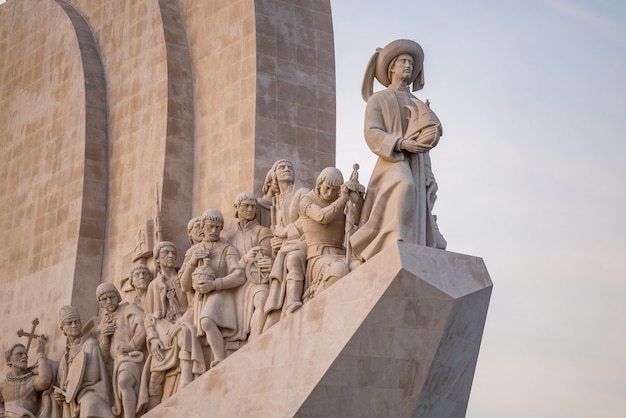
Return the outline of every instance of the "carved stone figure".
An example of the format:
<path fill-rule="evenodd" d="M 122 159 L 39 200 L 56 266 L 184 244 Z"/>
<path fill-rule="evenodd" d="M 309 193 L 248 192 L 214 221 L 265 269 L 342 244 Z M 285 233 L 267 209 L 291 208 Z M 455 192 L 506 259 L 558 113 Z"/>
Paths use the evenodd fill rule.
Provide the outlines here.
<path fill-rule="evenodd" d="M 22 344 L 15 344 L 8 349 L 5 354 L 5 361 L 10 370 L 5 379 L 0 384 L 0 417 L 34 418 L 40 413 L 42 402 L 42 393 L 51 386 L 53 378 L 52 368 L 45 354 L 45 339 L 40 336 L 36 339 L 38 343 L 37 352 L 37 365 L 28 366 L 28 356 L 26 347 Z"/>
<path fill-rule="evenodd" d="M 209 209 L 203 213 L 202 218 L 204 234 L 204 241 L 189 248 L 185 262 L 186 267 L 181 276 L 181 286 L 185 292 L 194 291 L 193 308 L 193 315 L 198 337 L 205 336 L 212 353 L 211 368 L 223 360 L 226 356 L 224 339 L 235 335 L 237 331 L 237 319 L 236 288 L 244 283 L 246 279 L 243 269 L 239 263 L 239 254 L 233 246 L 220 240 L 220 234 L 223 228 L 224 222 L 222 213 L 216 209 Z"/>
<path fill-rule="evenodd" d="M 150 270 L 145 264 L 139 263 L 135 263 L 131 268 L 129 279 L 130 286 L 135 292 L 133 299 L 133 303 L 140 307 L 143 310 L 148 287 L 153 278 L 152 272 Z"/>
<path fill-rule="evenodd" d="M 158 270 L 156 277 L 148 287 L 145 303 L 145 324 L 149 354 L 143 371 L 141 396 L 149 395 L 149 409 L 190 383 L 195 377 L 206 370 L 202 349 L 195 335 L 195 328 L 189 318 L 184 315 L 188 309 L 187 296 L 182 289 L 179 276 L 175 269 L 176 247 L 172 242 L 162 241 L 155 246 L 153 254 Z"/>
<path fill-rule="evenodd" d="M 426 103 L 420 102 L 409 90 L 409 85 L 413 84 L 413 91 L 423 88 L 423 50 L 415 41 L 401 39 L 389 43 L 385 48 L 377 50 L 370 60 L 364 79 L 362 94 L 367 103 L 365 115 L 365 139 L 370 149 L 379 157 L 370 179 L 358 229 L 350 239 L 355 256 L 364 261 L 372 257 L 387 245 L 400 241 L 445 249 L 446 243 L 439 231 L 432 210 L 436 197 L 437 186 L 431 167 L 429 152 L 437 143 L 441 132 L 441 125 Z M 387 88 L 372 94 L 374 77 Z"/>
<path fill-rule="evenodd" d="M 246 282 L 237 291 L 237 303 L 243 304 L 243 315 L 238 320 L 237 340 L 251 340 L 262 332 L 265 321 L 264 307 L 268 296 L 269 288 L 269 275 L 273 262 L 271 240 L 273 234 L 269 228 L 261 225 L 256 221 L 257 211 L 257 201 L 253 193 L 243 192 L 238 195 L 234 203 L 235 211 L 235 216 L 238 220 L 235 234 L 228 240 L 237 250 L 241 256 L 240 263 L 246 274 Z"/>
<path fill-rule="evenodd" d="M 56 384 L 53 395 L 54 399 L 61 408 L 62 418 L 113 417 L 109 376 L 97 341 L 91 334 L 83 334 L 81 321 L 77 308 L 70 306 L 63 306 L 58 312 L 58 324 L 67 339 L 66 349 L 60 361 Z"/>
<path fill-rule="evenodd" d="M 346 257 L 346 251 L 344 247 L 344 237 L 346 229 L 346 220 L 345 211 L 346 205 L 350 200 L 360 206 L 362 199 L 362 190 L 361 185 L 350 182 L 344 183 L 342 173 L 334 167 L 328 167 L 321 171 L 317 179 L 315 190 L 306 194 L 300 201 L 300 220 L 307 246 L 307 265 L 306 276 L 307 288 L 304 295 L 304 302 L 320 293 L 345 275 L 351 270 Z"/>
<path fill-rule="evenodd" d="M 266 174 L 263 186 L 263 196 L 257 198 L 257 221 L 262 225 L 268 227 L 272 227 L 272 204 L 274 197 L 280 193 L 279 186 L 273 168 L 271 168 Z"/>
<path fill-rule="evenodd" d="M 114 415 L 129 418 L 135 417 L 138 410 L 138 401 L 139 385 L 142 373 L 145 356 L 146 333 L 144 326 L 144 314 L 142 309 L 135 304 L 123 303 L 118 289 L 111 283 L 103 283 L 96 288 L 96 297 L 104 313 L 98 320 L 96 329 L 99 336 L 100 347 L 105 361 L 112 362 L 112 383 L 114 404 L 112 410 Z"/>
<path fill-rule="evenodd" d="M 201 243 L 204 237 L 204 233 L 202 227 L 202 220 L 199 216 L 193 218 L 188 222 L 187 229 L 188 238 L 191 245 Z"/>
<path fill-rule="evenodd" d="M 309 190 L 302 188 L 297 188 L 294 184 L 295 173 L 292 162 L 283 159 L 275 162 L 272 167 L 271 171 L 273 179 L 278 186 L 279 193 L 273 196 L 272 215 L 272 231 L 275 237 L 271 240 L 273 251 L 277 254 L 270 275 L 270 290 L 264 311 L 268 316 L 265 326 L 266 330 L 287 314 L 293 312 L 302 306 L 302 296 L 304 288 L 304 279 L 306 264 L 306 244 L 302 235 L 302 231 L 296 223 L 299 217 L 298 209 L 300 200 Z"/>

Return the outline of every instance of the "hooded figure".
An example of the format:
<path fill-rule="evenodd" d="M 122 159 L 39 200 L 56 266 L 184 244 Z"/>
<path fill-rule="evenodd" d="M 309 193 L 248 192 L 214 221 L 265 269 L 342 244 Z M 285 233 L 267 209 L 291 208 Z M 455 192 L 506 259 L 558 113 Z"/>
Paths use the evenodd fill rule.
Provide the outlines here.
<path fill-rule="evenodd" d="M 370 59 L 363 83 L 362 96 L 367 102 L 364 127 L 364 135 L 368 146 L 379 157 L 371 176 L 357 231 L 352 236 L 350 241 L 354 255 L 362 261 L 368 260 L 389 245 L 399 241 L 445 249 L 446 241 L 439 232 L 432 210 L 436 197 L 437 186 L 431 167 L 429 152 L 437 143 L 441 134 L 441 125 L 435 114 L 430 109 L 429 104 L 420 101 L 408 90 L 411 83 L 415 92 L 423 87 L 423 50 L 415 41 L 401 39 L 393 41 L 382 49 L 378 49 Z M 372 94 L 374 77 L 387 89 Z"/>

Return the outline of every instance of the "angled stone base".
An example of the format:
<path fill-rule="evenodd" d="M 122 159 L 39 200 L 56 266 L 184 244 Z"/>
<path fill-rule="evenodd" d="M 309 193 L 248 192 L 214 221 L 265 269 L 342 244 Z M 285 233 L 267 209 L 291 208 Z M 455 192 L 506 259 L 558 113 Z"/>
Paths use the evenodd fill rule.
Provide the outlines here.
<path fill-rule="evenodd" d="M 481 258 L 400 243 L 372 259 L 297 311 L 146 415 L 150 417 L 194 416 L 315 417 L 461 417 L 465 414 L 491 292 L 492 283 Z"/>

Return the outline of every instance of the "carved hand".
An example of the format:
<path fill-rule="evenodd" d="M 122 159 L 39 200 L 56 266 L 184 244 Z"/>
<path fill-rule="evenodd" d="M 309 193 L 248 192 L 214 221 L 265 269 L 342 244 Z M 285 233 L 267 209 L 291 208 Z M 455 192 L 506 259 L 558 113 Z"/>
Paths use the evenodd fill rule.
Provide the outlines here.
<path fill-rule="evenodd" d="M 261 258 L 259 258 L 256 262 L 258 267 L 261 272 L 269 274 L 271 270 L 272 266 L 272 259 L 269 257 L 265 256 Z"/>
<path fill-rule="evenodd" d="M 199 249 L 193 253 L 191 260 L 191 264 L 197 267 L 199 265 L 200 261 L 208 257 L 210 253 L 208 250 L 203 249 Z"/>
<path fill-rule="evenodd" d="M 215 290 L 215 285 L 213 280 L 208 280 L 208 281 L 201 283 L 194 283 L 192 286 L 196 291 L 202 294 L 206 294 L 211 292 Z"/>
<path fill-rule="evenodd" d="M 273 251 L 278 251 L 281 247 L 283 243 L 283 238 L 277 237 L 272 237 L 270 241 Z"/>
<path fill-rule="evenodd" d="M 163 344 L 161 340 L 157 338 L 155 338 L 150 341 L 150 352 L 158 361 L 162 361 L 164 359 L 164 355 L 163 352 L 164 348 Z"/>
<path fill-rule="evenodd" d="M 45 354 L 45 349 L 46 339 L 45 335 L 41 335 L 36 338 L 38 344 L 36 352 L 39 354 Z"/>
<path fill-rule="evenodd" d="M 421 153 L 429 151 L 432 147 L 425 146 L 418 144 L 416 140 L 411 140 L 403 139 L 401 142 L 400 147 L 402 150 L 406 150 L 410 153 Z"/>
<path fill-rule="evenodd" d="M 256 247 L 252 247 L 244 256 L 242 261 L 244 265 L 248 263 L 256 258 L 258 253 L 260 252 L 261 248 L 260 246 L 254 246 Z"/>
<path fill-rule="evenodd" d="M 115 330 L 115 326 L 112 324 L 108 324 L 106 325 L 101 327 L 100 330 L 101 335 L 106 336 L 110 336 L 114 334 Z"/>
<path fill-rule="evenodd" d="M 127 342 L 120 342 L 118 346 L 118 349 L 121 353 L 126 354 L 133 350 L 132 349 L 131 345 Z"/>
<path fill-rule="evenodd" d="M 56 390 L 56 387 L 55 389 L 52 395 L 53 395 L 53 397 L 56 402 L 61 403 L 65 402 L 65 395 L 62 393 Z"/>

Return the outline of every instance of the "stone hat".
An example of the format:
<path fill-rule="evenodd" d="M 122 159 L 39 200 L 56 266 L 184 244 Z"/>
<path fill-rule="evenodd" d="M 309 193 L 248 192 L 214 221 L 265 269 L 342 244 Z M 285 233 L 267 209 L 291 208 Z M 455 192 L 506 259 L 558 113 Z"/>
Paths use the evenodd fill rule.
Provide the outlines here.
<path fill-rule="evenodd" d="M 414 41 L 405 39 L 399 39 L 391 42 L 383 48 L 377 48 L 375 52 L 372 56 L 367 66 L 362 86 L 362 97 L 366 102 L 372 94 L 373 90 L 373 79 L 376 78 L 383 86 L 388 87 L 391 82 L 388 71 L 391 61 L 398 56 L 402 54 L 408 54 L 412 56 L 414 60 L 414 66 L 412 74 L 408 84 L 413 84 L 412 90 L 415 91 L 422 89 L 424 84 L 423 73 L 423 62 L 424 56 L 422 47 Z"/>
<path fill-rule="evenodd" d="M 221 222 L 223 225 L 224 221 L 224 218 L 222 212 L 217 209 L 207 209 L 202 215 L 202 219 L 203 223 L 208 220 Z"/>
<path fill-rule="evenodd" d="M 57 321 L 59 328 L 62 328 L 63 323 L 67 320 L 72 319 L 80 319 L 80 315 L 78 310 L 75 306 L 67 305 L 59 308 L 58 314 Z"/>

